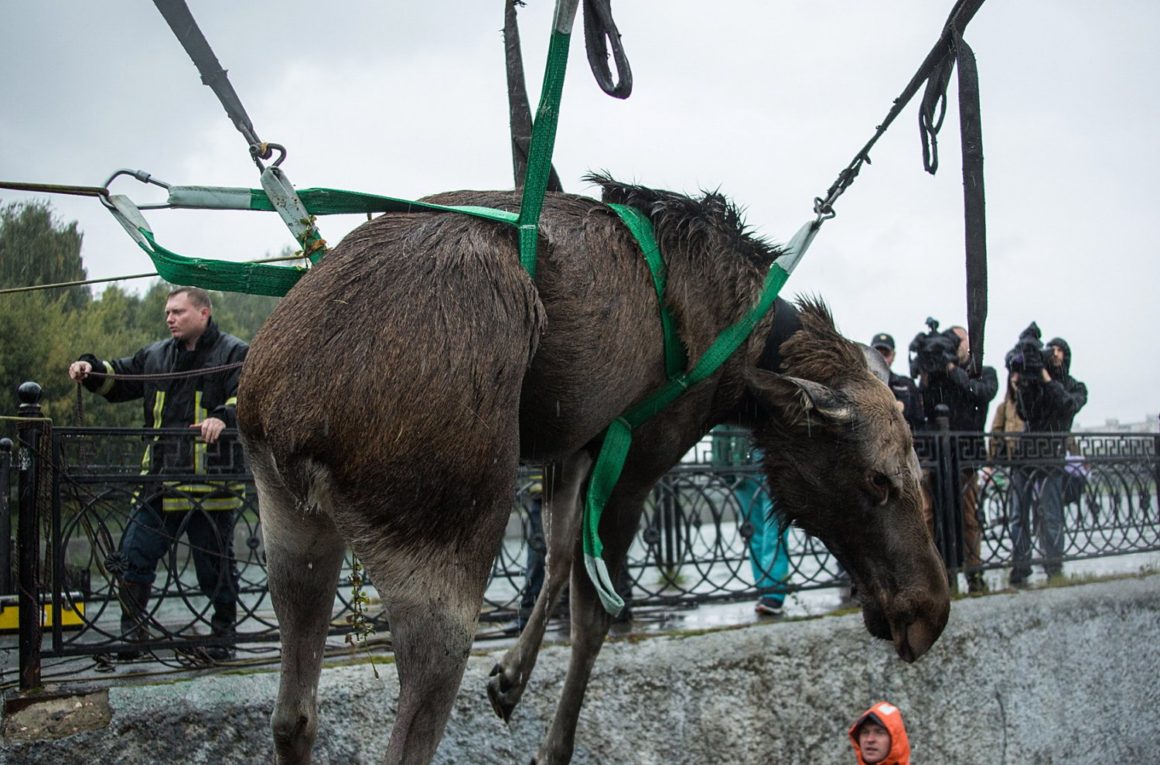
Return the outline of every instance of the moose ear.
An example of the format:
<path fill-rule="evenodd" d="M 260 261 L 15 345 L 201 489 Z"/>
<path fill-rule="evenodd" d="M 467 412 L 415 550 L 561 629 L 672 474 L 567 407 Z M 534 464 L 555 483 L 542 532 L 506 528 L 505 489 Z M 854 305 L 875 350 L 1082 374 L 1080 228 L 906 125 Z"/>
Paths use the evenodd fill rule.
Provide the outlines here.
<path fill-rule="evenodd" d="M 749 372 L 748 381 L 750 390 L 760 405 L 771 414 L 794 426 L 807 427 L 811 424 L 845 425 L 853 421 L 855 414 L 853 405 L 845 396 L 823 384 L 791 376 L 756 369 Z"/>
<path fill-rule="evenodd" d="M 866 345 L 858 342 L 857 344 L 862 352 L 871 373 L 889 387 L 891 371 L 881 353 Z"/>

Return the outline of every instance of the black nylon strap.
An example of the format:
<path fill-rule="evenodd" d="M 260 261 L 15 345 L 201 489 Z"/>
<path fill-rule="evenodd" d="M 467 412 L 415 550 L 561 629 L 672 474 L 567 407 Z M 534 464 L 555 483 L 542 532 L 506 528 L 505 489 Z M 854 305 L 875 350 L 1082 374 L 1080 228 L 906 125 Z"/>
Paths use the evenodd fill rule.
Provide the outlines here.
<path fill-rule="evenodd" d="M 958 63 L 958 83 L 963 172 L 967 301 L 968 329 L 972 361 L 977 371 L 982 369 L 988 301 L 986 228 L 981 117 L 977 66 L 973 52 L 957 31 L 954 41 Z"/>
<path fill-rule="evenodd" d="M 513 169 L 516 189 L 522 188 L 525 181 L 533 124 L 524 71 L 518 26 L 516 6 L 524 4 L 519 0 L 505 0 L 504 39 L 505 57 L 508 91 L 509 119 L 512 148 Z M 563 192 L 563 187 L 553 163 L 550 168 L 546 191 Z"/>
<path fill-rule="evenodd" d="M 199 71 L 202 82 L 213 90 L 233 123 L 252 148 L 262 145 L 252 123 L 231 83 L 193 17 L 184 0 L 153 0 L 156 6 Z"/>
<path fill-rule="evenodd" d="M 795 306 L 779 296 L 774 302 L 773 311 L 774 320 L 769 334 L 767 338 L 757 364 L 758 369 L 779 373 L 783 372 L 781 366 L 782 358 L 780 350 L 781 345 L 793 334 L 801 329 L 800 313 Z"/>
<path fill-rule="evenodd" d="M 611 7 L 611 0 L 583 0 L 583 16 L 587 59 L 598 84 L 605 93 L 616 98 L 625 99 L 631 94 L 633 83 L 631 70 L 620 39 L 620 34 L 612 16 Z M 612 50 L 612 57 L 619 75 L 619 82 L 613 81 L 608 61 L 610 45 Z"/>
<path fill-rule="evenodd" d="M 870 151 L 896 118 L 909 103 L 924 82 L 928 82 L 950 53 L 952 29 L 962 32 L 985 0 L 958 0 L 951 12 L 941 35 L 901 94 L 894 100 L 891 108 L 876 129 L 874 135 L 862 148 L 829 188 L 825 197 L 815 198 L 815 213 L 831 218 L 834 214 L 833 206 L 836 201 L 854 181 L 863 165 L 870 162 Z M 924 95 L 924 103 L 929 98 Z M 937 122 L 941 125 L 941 117 Z"/>
<path fill-rule="evenodd" d="M 946 109 L 946 93 L 953 68 L 958 65 L 958 86 L 963 170 L 967 316 L 972 365 L 975 370 L 982 369 L 987 312 L 987 258 L 981 115 L 977 67 L 973 52 L 963 38 L 963 30 L 984 0 L 958 0 L 948 20 L 939 44 L 946 43 L 940 59 L 931 67 L 919 112 L 919 125 L 922 144 L 924 169 L 934 175 L 938 168 L 937 134 L 941 128 Z"/>
<path fill-rule="evenodd" d="M 946 110 L 946 93 L 955 62 L 955 55 L 950 50 L 935 66 L 928 79 L 918 113 L 920 134 L 922 145 L 924 170 L 933 175 L 938 171 L 938 155 L 937 134 L 941 129 Z"/>

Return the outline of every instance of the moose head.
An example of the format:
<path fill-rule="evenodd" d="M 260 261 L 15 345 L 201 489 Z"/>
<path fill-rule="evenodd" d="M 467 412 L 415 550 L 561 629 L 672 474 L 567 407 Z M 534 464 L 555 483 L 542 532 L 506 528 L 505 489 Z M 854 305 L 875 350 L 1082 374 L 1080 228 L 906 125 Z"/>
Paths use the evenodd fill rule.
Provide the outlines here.
<path fill-rule="evenodd" d="M 876 637 L 893 640 L 898 656 L 912 662 L 930 648 L 945 626 L 949 612 L 949 595 L 945 571 L 921 514 L 920 471 L 910 432 L 890 390 L 870 368 L 862 349 L 836 332 L 831 315 L 822 303 L 806 301 L 801 308 L 801 328 L 781 345 L 783 374 L 753 367 L 747 374 L 747 389 L 762 414 L 754 423 L 754 442 L 764 450 L 764 466 L 783 522 L 791 522 L 824 542 L 852 578 L 868 631 Z"/>

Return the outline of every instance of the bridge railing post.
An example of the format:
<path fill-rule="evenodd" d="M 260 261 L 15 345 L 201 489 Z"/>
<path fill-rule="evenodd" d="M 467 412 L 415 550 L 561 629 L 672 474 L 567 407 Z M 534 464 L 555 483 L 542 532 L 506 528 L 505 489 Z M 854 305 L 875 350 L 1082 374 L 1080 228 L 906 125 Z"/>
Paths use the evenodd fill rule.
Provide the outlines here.
<path fill-rule="evenodd" d="M 17 428 L 19 448 L 17 463 L 19 474 L 18 509 L 18 605 L 19 609 L 18 636 L 20 669 L 19 684 L 21 691 L 29 691 L 41 687 L 41 660 L 42 610 L 40 592 L 39 509 L 42 467 L 39 458 L 44 420 L 40 406 L 41 386 L 34 382 L 26 382 L 18 387 L 19 406 Z"/>
<path fill-rule="evenodd" d="M 932 491 L 935 506 L 933 510 L 936 521 L 936 542 L 945 565 L 949 582 L 953 591 L 957 584 L 957 578 L 963 557 L 962 552 L 962 503 L 956 447 L 957 439 L 950 434 L 949 420 L 950 410 L 946 405 L 941 404 L 935 407 L 937 431 L 935 472 Z"/>
<path fill-rule="evenodd" d="M 0 438 L 0 595 L 9 595 L 14 593 L 12 578 L 12 529 L 10 500 L 12 460 L 14 445 L 10 438 Z"/>

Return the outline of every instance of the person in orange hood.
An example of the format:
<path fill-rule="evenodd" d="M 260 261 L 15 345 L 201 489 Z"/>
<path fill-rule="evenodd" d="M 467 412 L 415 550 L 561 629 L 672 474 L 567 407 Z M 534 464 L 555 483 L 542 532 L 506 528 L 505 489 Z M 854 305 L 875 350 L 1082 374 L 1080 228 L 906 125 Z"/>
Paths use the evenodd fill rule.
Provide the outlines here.
<path fill-rule="evenodd" d="M 857 765 L 910 765 L 910 746 L 901 713 L 898 708 L 887 702 L 883 701 L 875 704 L 864 713 L 860 715 L 850 728 L 848 734 L 857 757 Z"/>

